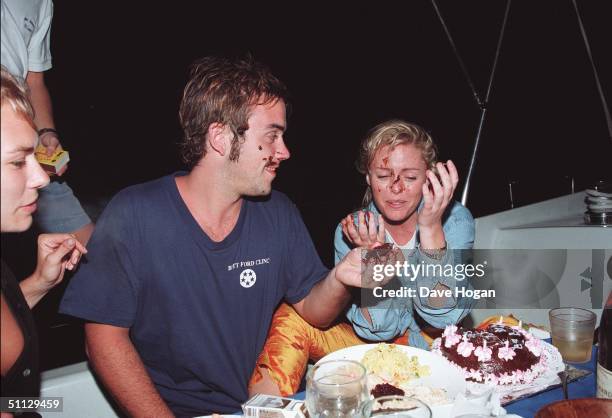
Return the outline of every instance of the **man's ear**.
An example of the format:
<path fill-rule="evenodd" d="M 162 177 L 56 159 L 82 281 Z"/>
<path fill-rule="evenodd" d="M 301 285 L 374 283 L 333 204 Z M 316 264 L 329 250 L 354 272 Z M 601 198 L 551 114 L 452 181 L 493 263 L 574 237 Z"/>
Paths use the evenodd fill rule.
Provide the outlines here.
<path fill-rule="evenodd" d="M 230 131 L 227 126 L 219 122 L 215 122 L 210 125 L 207 132 L 206 141 L 210 147 L 210 149 L 217 153 L 221 156 L 224 156 L 228 150 L 229 138 Z"/>
<path fill-rule="evenodd" d="M 371 186 L 369 174 L 366 174 L 366 181 L 369 187 L 370 186 Z"/>

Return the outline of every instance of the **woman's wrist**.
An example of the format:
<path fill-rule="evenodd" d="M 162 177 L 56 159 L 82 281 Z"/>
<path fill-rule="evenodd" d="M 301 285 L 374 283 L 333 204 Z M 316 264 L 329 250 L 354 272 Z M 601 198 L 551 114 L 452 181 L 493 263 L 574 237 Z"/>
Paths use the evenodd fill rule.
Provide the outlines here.
<path fill-rule="evenodd" d="M 51 287 L 50 287 L 43 282 L 35 270 L 33 274 L 20 282 L 20 287 L 25 299 L 31 309 L 48 293 Z"/>
<path fill-rule="evenodd" d="M 424 249 L 437 250 L 446 249 L 446 241 L 444 232 L 442 227 L 439 223 L 438 225 L 424 227 L 419 225 L 419 236 L 420 248 Z"/>

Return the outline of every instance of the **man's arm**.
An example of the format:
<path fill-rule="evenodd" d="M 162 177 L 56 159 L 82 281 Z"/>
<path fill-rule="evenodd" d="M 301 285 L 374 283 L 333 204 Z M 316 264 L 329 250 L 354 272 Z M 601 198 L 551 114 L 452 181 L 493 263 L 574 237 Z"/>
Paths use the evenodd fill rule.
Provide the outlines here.
<path fill-rule="evenodd" d="M 45 128 L 55 128 L 52 109 L 52 101 L 44 80 L 44 73 L 29 71 L 26 77 L 26 82 L 30 92 L 30 98 L 35 114 L 34 122 L 38 130 Z M 50 155 L 60 143 L 58 135 L 52 132 L 48 132 L 41 136 L 41 141 L 47 148 Z"/>
<path fill-rule="evenodd" d="M 153 384 L 142 362 L 129 337 L 129 329 L 109 325 L 93 323 L 87 323 L 85 327 L 87 352 L 90 360 L 98 375 L 123 409 L 132 417 L 173 417 L 174 415 L 162 399 Z"/>
<path fill-rule="evenodd" d="M 332 269 L 326 278 L 315 285 L 307 296 L 293 306 L 300 316 L 312 325 L 321 328 L 325 328 L 329 326 L 349 300 L 350 295 L 345 285 L 338 281 L 335 276 L 336 269 Z"/>
<path fill-rule="evenodd" d="M 308 322 L 314 326 L 322 328 L 329 326 L 345 306 L 350 298 L 349 287 L 361 287 L 361 250 L 358 248 L 349 252 L 329 273 L 326 278 L 315 285 L 310 292 L 305 298 L 293 305 L 294 309 Z"/>

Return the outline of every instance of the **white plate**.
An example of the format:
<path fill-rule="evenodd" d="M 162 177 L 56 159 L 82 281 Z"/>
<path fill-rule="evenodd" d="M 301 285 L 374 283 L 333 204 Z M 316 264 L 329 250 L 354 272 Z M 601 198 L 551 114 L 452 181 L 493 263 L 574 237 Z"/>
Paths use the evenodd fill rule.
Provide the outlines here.
<path fill-rule="evenodd" d="M 429 376 L 416 379 L 410 382 L 410 385 L 422 385 L 434 388 L 440 388 L 445 390 L 449 398 L 452 402 L 459 393 L 464 394 L 466 390 L 466 383 L 461 371 L 448 362 L 447 360 L 428 351 L 408 346 L 400 345 L 396 346 L 409 356 L 417 356 L 420 364 L 429 366 L 431 372 Z M 329 354 L 322 358 L 318 363 L 330 360 L 339 360 L 343 359 L 361 362 L 366 352 L 378 345 L 376 344 L 366 344 L 346 348 Z M 432 411 L 436 417 L 441 416 L 448 416 L 451 404 L 446 405 L 433 406 Z"/>

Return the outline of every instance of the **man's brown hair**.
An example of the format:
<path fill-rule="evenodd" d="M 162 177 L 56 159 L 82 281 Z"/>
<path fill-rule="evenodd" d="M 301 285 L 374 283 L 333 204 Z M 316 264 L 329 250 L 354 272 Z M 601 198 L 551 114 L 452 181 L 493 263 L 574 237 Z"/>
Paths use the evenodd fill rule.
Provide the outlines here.
<path fill-rule="evenodd" d="M 228 127 L 232 131 L 233 135 L 229 157 L 232 161 L 238 160 L 241 145 L 244 140 L 244 134 L 248 128 L 248 120 L 252 105 L 266 105 L 281 99 L 287 103 L 288 92 L 284 84 L 272 74 L 267 67 L 255 61 L 250 57 L 234 60 L 216 57 L 206 57 L 197 61 L 191 66 L 189 80 L 184 90 L 179 113 L 180 121 L 184 136 L 180 144 L 181 157 L 191 170 L 206 153 L 205 137 L 211 124 L 220 123 Z"/>

